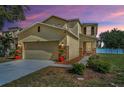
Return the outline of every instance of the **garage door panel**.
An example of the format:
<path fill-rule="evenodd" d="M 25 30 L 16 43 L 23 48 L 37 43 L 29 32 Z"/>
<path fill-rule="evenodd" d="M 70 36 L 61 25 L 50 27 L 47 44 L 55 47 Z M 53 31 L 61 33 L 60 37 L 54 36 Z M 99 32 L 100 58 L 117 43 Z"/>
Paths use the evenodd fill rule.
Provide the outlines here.
<path fill-rule="evenodd" d="M 57 59 L 57 55 L 54 55 L 53 57 L 53 53 L 58 51 L 57 45 L 58 47 L 58 42 L 56 41 L 52 42 L 32 42 L 28 43 L 30 42 L 24 44 L 25 46 L 25 59 Z"/>
<path fill-rule="evenodd" d="M 25 58 L 28 59 L 50 59 L 52 55 L 52 54 L 45 51 L 37 50 L 26 50 L 25 53 Z"/>

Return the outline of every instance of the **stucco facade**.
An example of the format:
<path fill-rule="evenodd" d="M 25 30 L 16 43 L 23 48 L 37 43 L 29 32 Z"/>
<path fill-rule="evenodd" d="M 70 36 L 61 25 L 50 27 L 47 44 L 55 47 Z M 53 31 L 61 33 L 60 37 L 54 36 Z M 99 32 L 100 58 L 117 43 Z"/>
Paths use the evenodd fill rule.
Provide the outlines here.
<path fill-rule="evenodd" d="M 88 53 L 92 54 L 95 51 L 96 47 L 96 40 L 97 28 L 97 24 L 95 23 L 91 24 L 81 24 L 79 20 L 77 19 L 67 20 L 56 16 L 52 16 L 42 22 L 37 23 L 25 29 L 21 32 L 20 33 L 18 39 L 19 37 L 18 45 L 19 43 L 22 47 L 22 55 L 23 59 L 45 59 L 58 60 L 58 59 L 60 56 L 59 51 L 61 46 L 65 47 L 63 48 L 65 52 L 64 56 L 66 61 L 68 61 L 80 56 L 83 56 Z M 85 31 L 86 29 L 86 33 Z"/>

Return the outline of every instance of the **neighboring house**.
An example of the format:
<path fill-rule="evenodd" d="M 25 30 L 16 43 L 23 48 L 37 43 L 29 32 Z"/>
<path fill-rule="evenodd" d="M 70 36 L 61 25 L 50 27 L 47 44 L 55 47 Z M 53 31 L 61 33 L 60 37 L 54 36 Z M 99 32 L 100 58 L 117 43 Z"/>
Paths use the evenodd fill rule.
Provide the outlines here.
<path fill-rule="evenodd" d="M 47 60 L 49 59 L 54 60 L 58 60 L 58 58 L 60 55 L 60 51 L 64 49 L 64 53 L 63 55 L 67 61 L 89 54 L 91 54 L 95 53 L 96 49 L 96 43 L 97 25 L 98 27 L 97 23 L 83 23 L 82 25 L 78 19 L 67 20 L 56 16 L 52 16 L 42 22 L 36 23 L 25 29 L 21 32 L 20 32 L 18 40 L 19 40 L 18 43 L 22 48 L 22 55 L 23 59 L 43 59 Z"/>
<path fill-rule="evenodd" d="M 19 32 L 23 29 L 19 27 L 11 27 L 10 29 L 9 27 L 7 31 L 1 31 L 0 33 L 2 37 L 9 38 L 7 39 L 12 41 L 10 42 L 8 42 L 9 47 L 7 49 L 5 54 L 8 55 L 9 55 L 10 52 L 16 50 L 18 43 L 18 36 Z M 1 44 L 3 42 L 1 39 Z M 6 42 L 7 42 L 7 41 L 6 40 Z"/>

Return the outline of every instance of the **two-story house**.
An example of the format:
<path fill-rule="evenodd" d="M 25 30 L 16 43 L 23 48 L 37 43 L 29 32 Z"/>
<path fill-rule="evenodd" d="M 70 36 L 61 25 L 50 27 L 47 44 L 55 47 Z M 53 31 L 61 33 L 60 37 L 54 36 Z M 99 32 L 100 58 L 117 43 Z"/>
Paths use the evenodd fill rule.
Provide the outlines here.
<path fill-rule="evenodd" d="M 32 25 L 20 32 L 18 39 L 19 40 L 18 43 L 22 48 L 22 55 L 23 59 L 33 59 L 58 60 L 58 57 L 63 56 L 64 56 L 65 60 L 68 61 L 76 58 L 80 56 L 80 57 L 88 54 L 92 54 L 95 53 L 96 47 L 96 41 L 97 27 L 98 27 L 97 23 L 80 23 L 79 19 L 74 19 L 68 20 L 55 16 L 51 16 L 45 20 L 41 22 L 36 23 Z"/>

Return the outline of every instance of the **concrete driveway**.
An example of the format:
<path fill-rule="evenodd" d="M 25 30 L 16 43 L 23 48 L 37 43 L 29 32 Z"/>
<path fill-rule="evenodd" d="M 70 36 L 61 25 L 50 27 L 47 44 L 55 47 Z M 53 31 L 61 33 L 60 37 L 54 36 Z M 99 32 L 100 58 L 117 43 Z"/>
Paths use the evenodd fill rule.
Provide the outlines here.
<path fill-rule="evenodd" d="M 3 63 L 0 64 L 0 86 L 2 85 L 10 82 L 24 76 L 36 71 L 40 70 L 41 69 L 51 65 L 55 63 L 54 62 L 49 60 L 16 60 L 18 61 L 14 61 Z"/>

